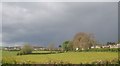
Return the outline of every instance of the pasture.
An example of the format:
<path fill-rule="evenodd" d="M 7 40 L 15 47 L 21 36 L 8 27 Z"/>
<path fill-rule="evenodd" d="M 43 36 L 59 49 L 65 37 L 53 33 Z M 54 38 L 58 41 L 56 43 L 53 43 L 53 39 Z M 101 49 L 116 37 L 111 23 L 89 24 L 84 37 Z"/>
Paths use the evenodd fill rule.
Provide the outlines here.
<path fill-rule="evenodd" d="M 23 55 L 17 56 L 17 52 L 19 51 L 3 51 L 2 54 L 3 61 L 9 63 L 24 63 L 37 64 L 56 63 L 67 63 L 78 64 L 83 63 L 87 64 L 85 63 L 89 63 L 99 60 L 111 60 L 116 58 L 117 60 L 118 58 L 118 52 L 67 52 L 63 53 L 49 54 L 33 54 Z M 47 53 L 50 51 L 35 51 L 32 53 Z"/>

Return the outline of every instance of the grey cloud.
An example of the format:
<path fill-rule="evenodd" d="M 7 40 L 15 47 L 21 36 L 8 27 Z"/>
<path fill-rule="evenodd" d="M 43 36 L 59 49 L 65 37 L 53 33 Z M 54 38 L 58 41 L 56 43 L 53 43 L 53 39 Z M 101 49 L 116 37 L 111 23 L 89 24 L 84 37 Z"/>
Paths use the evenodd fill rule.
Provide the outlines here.
<path fill-rule="evenodd" d="M 54 43 L 54 41 L 57 45 L 62 43 L 65 40 L 71 40 L 76 33 L 79 32 L 87 32 L 94 33 L 98 41 L 99 40 L 101 42 L 113 41 L 117 41 L 118 28 L 117 23 L 118 25 L 117 12 L 117 3 L 84 3 L 80 2 L 70 3 L 46 3 L 41 2 L 37 3 L 3 3 L 3 42 L 9 43 L 25 42 L 29 42 L 33 44 L 46 44 L 46 45 L 52 42 Z"/>
<path fill-rule="evenodd" d="M 2 14 L 1 16 L 2 12 L 2 4 L 0 2 L 0 46 L 2 46 Z"/>

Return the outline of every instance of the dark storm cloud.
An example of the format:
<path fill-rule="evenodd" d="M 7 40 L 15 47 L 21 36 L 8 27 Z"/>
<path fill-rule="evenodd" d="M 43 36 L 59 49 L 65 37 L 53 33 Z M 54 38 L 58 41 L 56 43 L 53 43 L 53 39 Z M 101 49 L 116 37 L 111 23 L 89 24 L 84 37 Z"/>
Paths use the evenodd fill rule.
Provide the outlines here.
<path fill-rule="evenodd" d="M 0 15 L 0 46 L 2 46 L 2 15 Z M 0 2 L 0 14 L 2 14 L 2 4 Z"/>
<path fill-rule="evenodd" d="M 117 27 L 118 21 L 117 22 L 118 17 L 117 8 L 117 3 L 84 3 L 80 2 L 66 3 L 46 3 L 40 2 L 38 3 L 3 3 L 3 42 L 7 44 L 17 43 L 21 43 L 28 42 L 32 44 L 35 44 L 46 45 L 50 43 L 54 43 L 58 45 L 59 44 L 65 40 L 71 40 L 77 32 L 84 32 L 95 33 L 93 34 L 97 37 L 95 38 L 101 42 L 113 41 L 117 41 L 118 31 L 118 25 Z"/>

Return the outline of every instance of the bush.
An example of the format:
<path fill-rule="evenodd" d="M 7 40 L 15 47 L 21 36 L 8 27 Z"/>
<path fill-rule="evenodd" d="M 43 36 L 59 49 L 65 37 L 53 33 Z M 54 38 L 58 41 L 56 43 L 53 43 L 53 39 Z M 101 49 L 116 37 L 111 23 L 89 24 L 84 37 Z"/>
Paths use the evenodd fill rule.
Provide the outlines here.
<path fill-rule="evenodd" d="M 19 55 L 31 54 L 33 49 L 32 46 L 31 46 L 27 44 L 25 44 L 19 53 L 16 54 Z"/>

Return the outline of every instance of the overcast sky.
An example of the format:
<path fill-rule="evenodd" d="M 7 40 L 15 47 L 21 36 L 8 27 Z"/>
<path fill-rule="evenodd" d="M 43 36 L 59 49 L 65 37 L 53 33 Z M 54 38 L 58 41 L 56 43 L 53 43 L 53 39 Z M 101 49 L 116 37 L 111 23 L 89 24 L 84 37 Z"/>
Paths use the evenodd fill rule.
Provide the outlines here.
<path fill-rule="evenodd" d="M 3 12 L 2 19 L 3 17 L 2 31 L 3 29 L 2 33 L 3 39 L 2 37 L 3 45 L 11 46 L 9 45 L 21 45 L 25 43 L 29 43 L 35 45 L 46 46 L 49 44 L 53 43 L 57 46 L 66 40 L 72 40 L 75 34 L 79 32 L 84 32 L 93 33 L 95 36 L 97 41 L 98 41 L 101 43 L 105 43 L 109 41 L 114 42 L 112 41 L 117 41 L 118 37 L 118 6 L 117 2 L 106 3 L 102 2 L 100 3 L 96 2 L 92 3 L 88 2 L 89 3 L 79 2 L 60 2 L 39 2 L 23 3 L 25 2 L 14 3 L 16 2 L 12 3 L 8 2 L 10 3 L 3 3 L 2 8 Z"/>
<path fill-rule="evenodd" d="M 2 46 L 2 5 L 0 1 L 0 46 Z"/>

